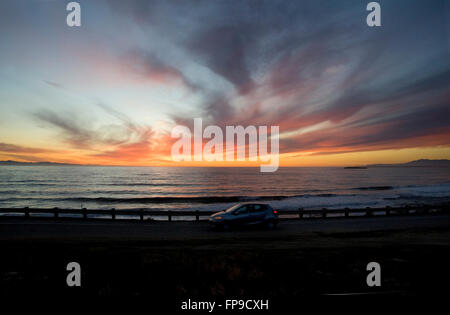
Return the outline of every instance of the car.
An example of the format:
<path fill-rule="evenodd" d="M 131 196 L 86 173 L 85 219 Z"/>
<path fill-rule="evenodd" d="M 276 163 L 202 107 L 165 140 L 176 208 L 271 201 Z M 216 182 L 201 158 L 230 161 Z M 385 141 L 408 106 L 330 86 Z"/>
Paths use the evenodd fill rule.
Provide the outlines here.
<path fill-rule="evenodd" d="M 232 227 L 254 225 L 264 225 L 271 229 L 275 228 L 278 223 L 278 212 L 272 208 L 269 204 L 261 203 L 240 203 L 229 208 L 223 211 L 218 212 L 211 215 L 209 221 L 216 227 L 226 230 Z"/>

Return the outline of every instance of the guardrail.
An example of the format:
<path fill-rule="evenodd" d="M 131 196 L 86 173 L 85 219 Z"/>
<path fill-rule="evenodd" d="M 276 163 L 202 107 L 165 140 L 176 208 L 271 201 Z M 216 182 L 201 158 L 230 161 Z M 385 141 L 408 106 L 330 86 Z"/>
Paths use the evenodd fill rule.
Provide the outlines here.
<path fill-rule="evenodd" d="M 110 209 L 102 210 L 81 208 L 83 209 L 38 208 L 0 208 L 0 218 L 7 218 L 11 216 L 29 218 L 40 218 L 47 217 L 70 219 L 109 219 L 113 220 L 128 219 L 141 220 L 139 221 L 154 220 L 158 217 L 172 222 L 174 218 L 181 218 L 181 220 L 199 221 L 208 219 L 211 214 L 216 213 L 216 211 L 207 211 L 191 210 L 187 211 L 181 210 L 162 210 Z M 341 209 L 314 209 L 307 210 L 300 208 L 297 210 L 284 210 L 278 211 L 279 219 L 286 219 L 342 218 L 359 217 L 402 215 L 444 213 L 450 213 L 450 205 L 442 205 L 440 206 L 417 206 L 374 208 L 366 207 L 368 208 L 354 209 L 347 208 Z"/>

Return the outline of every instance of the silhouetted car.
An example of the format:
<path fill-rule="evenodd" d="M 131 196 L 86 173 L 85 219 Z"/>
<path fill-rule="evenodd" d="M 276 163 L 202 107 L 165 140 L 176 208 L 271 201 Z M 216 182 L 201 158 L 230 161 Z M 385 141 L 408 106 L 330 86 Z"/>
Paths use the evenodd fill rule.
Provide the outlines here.
<path fill-rule="evenodd" d="M 246 203 L 235 205 L 223 211 L 218 212 L 210 216 L 210 222 L 215 226 L 226 230 L 233 226 L 260 225 L 265 225 L 271 229 L 275 228 L 278 223 L 278 216 L 277 211 L 273 209 L 270 205 L 261 203 Z"/>

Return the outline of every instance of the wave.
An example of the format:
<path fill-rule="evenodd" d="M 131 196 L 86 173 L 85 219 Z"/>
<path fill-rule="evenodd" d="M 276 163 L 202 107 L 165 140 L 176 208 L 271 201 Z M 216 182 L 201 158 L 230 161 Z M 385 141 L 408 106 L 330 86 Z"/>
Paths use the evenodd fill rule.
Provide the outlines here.
<path fill-rule="evenodd" d="M 280 200 L 285 199 L 291 196 L 257 196 L 253 197 L 245 196 L 194 196 L 192 197 L 147 197 L 125 198 L 106 197 L 80 198 L 65 198 L 64 201 L 82 202 L 109 203 L 119 203 L 140 204 L 163 203 L 221 203 L 238 202 L 253 201 L 276 200 Z"/>
<path fill-rule="evenodd" d="M 400 196 L 423 197 L 450 197 L 450 184 L 444 183 L 446 184 L 441 184 L 421 186 L 413 186 L 413 185 L 399 188 L 399 192 Z"/>
<path fill-rule="evenodd" d="M 102 186 L 123 186 L 127 187 L 140 186 L 146 186 L 150 187 L 154 186 L 159 187 L 181 187 L 196 186 L 200 186 L 200 185 L 184 183 L 177 184 L 173 183 L 109 183 L 107 184 L 102 184 Z"/>
<path fill-rule="evenodd" d="M 387 190 L 392 190 L 395 188 L 392 186 L 370 186 L 366 187 L 360 187 L 352 188 L 355 190 Z"/>
<path fill-rule="evenodd" d="M 290 198 L 333 197 L 338 195 L 332 194 L 319 194 L 317 195 L 299 195 L 287 196 L 283 195 L 261 196 L 191 196 L 193 197 L 185 196 L 178 196 L 170 197 L 166 196 L 156 197 L 133 197 L 129 198 L 111 197 L 77 197 L 55 198 L 14 198 L 0 199 L 0 201 L 38 200 L 47 201 L 72 202 L 83 203 L 97 203 L 101 204 L 112 203 L 143 204 L 178 203 L 227 203 L 238 202 L 259 201 L 282 200 Z"/>
<path fill-rule="evenodd" d="M 193 207 L 202 208 L 202 204 L 209 208 L 215 203 L 219 209 L 225 203 L 252 202 L 267 202 L 278 205 L 282 208 L 311 207 L 338 207 L 358 205 L 365 206 L 379 205 L 383 206 L 406 202 L 425 202 L 444 201 L 450 197 L 450 183 L 442 184 L 395 186 L 370 185 L 347 189 L 321 190 L 313 190 L 295 191 L 283 190 L 264 193 L 263 191 L 246 193 L 244 189 L 227 192 L 211 191 L 211 195 L 206 195 L 206 191 L 197 190 L 190 195 L 188 191 L 177 194 L 155 194 L 129 190 L 93 190 L 85 191 L 81 190 L 71 191 L 39 191 L 35 190 L 22 192 L 18 189 L 13 189 L 9 191 L 0 191 L 0 206 L 16 205 L 61 206 L 72 206 L 76 203 L 91 207 L 95 205 L 102 207 L 116 204 L 120 207 L 127 207 L 135 205 L 141 207 L 147 204 L 150 207 Z"/>

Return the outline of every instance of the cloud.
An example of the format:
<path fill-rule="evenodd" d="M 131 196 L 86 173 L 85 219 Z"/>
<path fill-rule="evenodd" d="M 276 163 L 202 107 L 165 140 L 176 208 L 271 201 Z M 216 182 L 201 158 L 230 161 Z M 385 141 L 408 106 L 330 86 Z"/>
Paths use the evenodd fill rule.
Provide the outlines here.
<path fill-rule="evenodd" d="M 430 4 L 418 1 L 383 3 L 384 25 L 380 29 L 370 28 L 365 24 L 366 2 L 336 1 L 324 4 L 320 1 L 189 1 L 110 1 L 106 2 L 115 17 L 120 17 L 120 25 L 130 26 L 129 36 L 117 48 L 100 43 L 80 52 L 82 61 L 91 66 L 93 82 L 117 82 L 119 88 L 128 88 L 130 83 L 159 84 L 170 90 L 181 86 L 189 90 L 189 106 L 177 105 L 177 112 L 167 113 L 172 122 L 192 127 L 192 117 L 202 117 L 205 124 L 225 125 L 279 125 L 282 136 L 280 146 L 282 153 L 319 154 L 449 144 L 450 54 L 446 34 L 445 4 L 441 0 Z M 124 113 L 125 103 L 120 111 L 105 104 L 97 105 L 118 122 L 97 127 L 77 114 L 46 110 L 36 111 L 33 117 L 46 127 L 56 130 L 60 139 L 75 148 L 96 150 L 91 156 L 111 160 L 140 160 L 150 157 L 157 159 L 168 151 L 171 138 L 149 126 L 138 124 Z M 43 81 L 57 89 L 63 87 L 57 81 Z M 422 23 L 416 23 L 420 12 Z"/>
<path fill-rule="evenodd" d="M 324 154 L 328 152 L 348 152 L 409 146 L 447 145 L 449 96 L 450 74 L 449 51 L 439 34 L 445 26 L 440 18 L 442 4 L 430 7 L 418 2 L 410 3 L 408 13 L 397 16 L 395 28 L 388 24 L 381 31 L 368 28 L 360 17 L 366 13 L 364 4 L 342 1 L 329 4 L 325 10 L 317 1 L 295 2 L 278 1 L 262 2 L 247 1 L 237 6 L 234 2 L 221 2 L 194 10 L 192 2 L 135 2 L 126 5 L 128 11 L 138 24 L 163 32 L 180 46 L 194 62 L 204 65 L 215 74 L 231 83 L 237 93 L 219 87 L 214 93 L 201 86 L 197 90 L 203 97 L 195 116 L 200 114 L 212 125 L 279 125 L 282 133 L 293 133 L 281 139 L 282 152 L 316 151 Z M 384 8 L 388 18 L 404 10 L 402 3 L 388 3 Z M 191 116 L 175 113 L 170 116 L 176 124 L 192 125 Z M 426 11 L 427 25 L 418 25 L 415 21 L 415 13 Z M 429 35 L 425 38 L 410 40 L 413 32 Z M 171 13 L 183 9 L 186 15 L 169 18 Z M 184 25 L 183 36 L 179 35 L 179 25 Z"/>
<path fill-rule="evenodd" d="M 104 104 L 98 104 L 105 112 L 119 120 L 121 124 L 110 124 L 97 127 L 93 127 L 89 121 L 78 114 L 73 112 L 59 113 L 46 109 L 42 109 L 31 114 L 39 123 L 43 123 L 45 127 L 58 131 L 60 139 L 69 144 L 74 148 L 87 149 L 97 149 L 103 146 L 115 146 L 127 143 L 135 138 L 139 138 L 143 134 L 147 133 L 147 127 L 143 127 L 133 122 L 130 118 L 118 111 Z"/>
<path fill-rule="evenodd" d="M 205 65 L 218 75 L 224 78 L 233 84 L 240 94 L 244 94 L 251 90 L 254 85 L 249 68 L 246 61 L 247 54 L 247 50 L 251 49 L 252 41 L 251 32 L 246 32 L 246 29 L 238 26 L 223 25 L 206 30 L 197 36 L 191 39 L 187 46 L 196 56 Z"/>
<path fill-rule="evenodd" d="M 145 128 L 137 131 L 138 133 L 138 138 L 136 141 L 118 144 L 113 149 L 90 155 L 92 157 L 98 158 L 102 158 L 105 160 L 133 162 L 139 161 L 143 159 L 148 159 L 152 153 L 151 144 L 152 137 L 153 133 L 151 128 Z"/>
<path fill-rule="evenodd" d="M 4 159 L 10 159 L 15 160 L 35 162 L 42 161 L 48 161 L 53 160 L 51 156 L 62 154 L 62 156 L 65 152 L 58 150 L 43 148 L 30 147 L 8 143 L 0 143 L 0 155 Z M 60 162 L 65 162 L 63 158 Z"/>
<path fill-rule="evenodd" d="M 39 148 L 35 148 L 17 145 L 13 144 L 5 143 L 0 143 L 0 152 L 19 153 L 35 154 L 40 153 L 46 153 L 53 152 L 53 150 Z"/>
<path fill-rule="evenodd" d="M 192 90 L 196 90 L 197 89 L 196 85 L 192 83 L 185 77 L 181 71 L 168 64 L 151 52 L 145 51 L 141 49 L 134 49 L 121 56 L 119 62 L 121 66 L 125 68 L 125 71 L 141 77 L 154 83 L 163 85 L 174 84 L 181 84 Z"/>
<path fill-rule="evenodd" d="M 104 125 L 94 128 L 74 113 L 66 114 L 56 113 L 52 111 L 44 109 L 33 113 L 33 117 L 40 123 L 44 123 L 46 127 L 54 129 L 59 132 L 59 136 L 61 140 L 69 144 L 71 149 L 80 149 L 94 151 L 86 154 L 86 159 L 94 163 L 101 161 L 110 164 L 135 163 L 170 154 L 170 145 L 174 140 L 169 137 L 168 134 L 161 133 L 155 138 L 155 133 L 152 127 L 138 124 L 125 114 L 103 103 L 96 104 L 109 115 L 117 119 L 121 124 L 114 124 Z M 16 147 L 1 144 L 0 149 L 16 149 Z M 31 153 L 38 153 L 31 150 L 22 152 Z"/>
<path fill-rule="evenodd" d="M 91 146 L 93 142 L 97 142 L 98 138 L 97 134 L 92 130 L 90 130 L 74 113 L 66 114 L 57 113 L 46 109 L 42 109 L 33 113 L 33 117 L 48 127 L 57 129 L 64 141 L 77 148 L 87 148 Z"/>
<path fill-rule="evenodd" d="M 337 125 L 324 129 L 315 131 L 285 140 L 282 147 L 282 152 L 305 151 L 317 151 L 317 154 L 323 154 L 340 152 L 344 153 L 349 152 L 391 149 L 398 148 L 450 145 L 450 128 L 447 118 L 450 114 L 449 93 L 443 93 L 440 97 L 430 99 L 425 103 L 426 107 L 409 111 L 397 111 L 394 117 L 390 116 L 370 116 L 363 120 L 358 120 L 347 124 Z M 419 94 L 424 91 L 415 91 Z"/>

